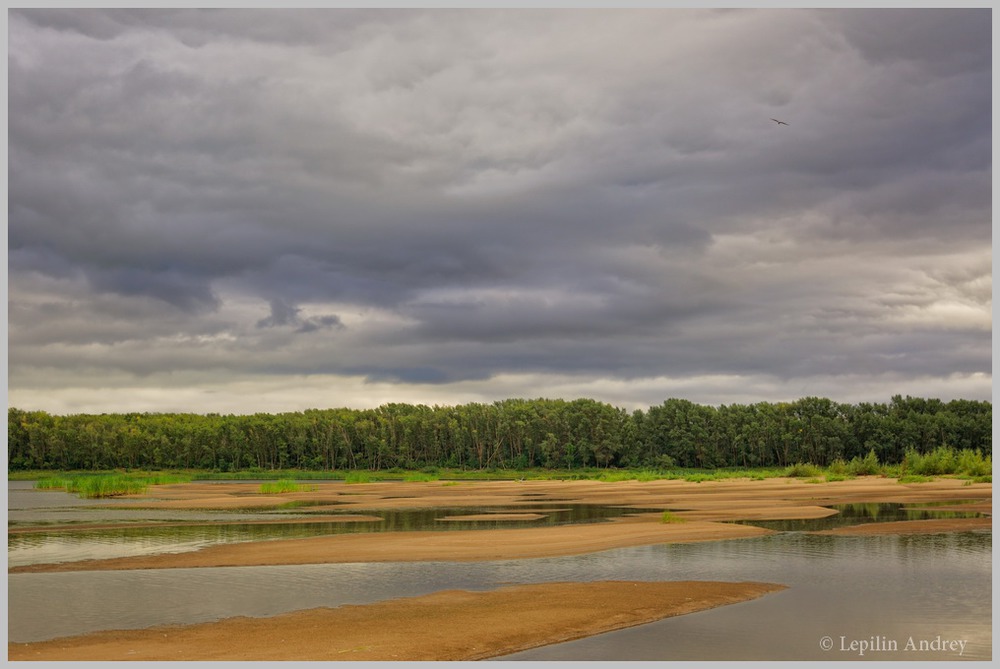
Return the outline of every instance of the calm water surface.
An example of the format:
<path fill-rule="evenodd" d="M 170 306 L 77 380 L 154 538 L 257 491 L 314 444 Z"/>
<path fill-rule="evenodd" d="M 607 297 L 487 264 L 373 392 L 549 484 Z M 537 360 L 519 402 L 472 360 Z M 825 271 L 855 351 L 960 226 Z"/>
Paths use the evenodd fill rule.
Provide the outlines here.
<path fill-rule="evenodd" d="M 750 580 L 783 583 L 790 588 L 760 599 L 508 656 L 501 660 L 988 660 L 992 658 L 991 531 L 933 535 L 858 537 L 815 536 L 794 530 L 752 539 L 628 548 L 572 557 L 468 563 L 389 563 L 155 570 L 8 575 L 8 641 L 24 642 L 112 628 L 133 629 L 161 624 L 209 621 L 237 615 L 263 616 L 312 607 L 358 604 L 452 588 L 483 590 L 513 583 L 609 580 Z M 885 513 L 907 513 L 903 510 L 864 505 L 885 521 Z M 832 647 L 826 651 L 822 645 L 827 636 Z"/>
<path fill-rule="evenodd" d="M 63 492 L 32 489 L 32 482 L 9 482 L 8 503 L 8 527 L 51 524 L 79 525 L 73 529 L 8 534 L 8 566 L 20 566 L 33 564 L 193 551 L 216 544 L 299 538 L 335 534 L 369 532 L 468 530 L 553 526 L 566 524 L 600 522 L 625 515 L 654 511 L 622 507 L 552 502 L 540 503 L 525 502 L 511 507 L 349 510 L 338 514 L 327 509 L 319 513 L 310 513 L 308 506 L 285 510 L 236 511 L 133 509 L 121 508 L 132 502 L 125 500 L 85 500 Z M 528 520 L 490 520 L 497 513 L 532 514 Z M 86 523 L 123 523 L 115 528 L 87 529 Z M 353 519 L 349 522 L 333 522 L 319 518 L 340 515 Z M 171 525 L 141 526 L 147 521 L 181 524 Z M 476 513 L 483 517 L 473 521 L 460 520 Z"/>

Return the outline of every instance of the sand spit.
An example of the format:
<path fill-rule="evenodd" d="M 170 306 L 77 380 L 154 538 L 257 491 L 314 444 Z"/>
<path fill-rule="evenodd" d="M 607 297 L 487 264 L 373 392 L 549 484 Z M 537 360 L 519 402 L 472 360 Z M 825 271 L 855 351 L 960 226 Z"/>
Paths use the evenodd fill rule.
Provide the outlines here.
<path fill-rule="evenodd" d="M 979 518 L 929 519 L 900 521 L 881 523 L 869 523 L 813 532 L 813 534 L 843 536 L 894 535 L 913 534 L 929 534 L 983 530 L 991 530 L 991 518 L 987 517 Z"/>
<path fill-rule="evenodd" d="M 217 622 L 123 631 L 107 631 L 34 643 L 8 644 L 8 660 L 86 661 L 231 660 L 254 661 L 383 661 L 387 660 L 432 661 L 480 660 L 752 599 L 784 589 L 781 585 L 750 582 L 610 582 L 554 583 L 512 586 L 484 592 L 444 591 L 418 597 L 397 599 L 366 605 L 313 609 L 264 618 L 231 618 Z"/>
<path fill-rule="evenodd" d="M 666 525 L 653 518 L 629 518 L 606 523 L 537 528 L 454 531 L 424 531 L 334 535 L 298 539 L 222 544 L 191 552 L 20 566 L 9 569 L 9 573 L 246 566 L 411 561 L 471 561 L 537 558 L 580 554 L 616 548 L 660 543 L 702 541 L 758 536 L 771 531 L 750 526 L 697 521 Z"/>

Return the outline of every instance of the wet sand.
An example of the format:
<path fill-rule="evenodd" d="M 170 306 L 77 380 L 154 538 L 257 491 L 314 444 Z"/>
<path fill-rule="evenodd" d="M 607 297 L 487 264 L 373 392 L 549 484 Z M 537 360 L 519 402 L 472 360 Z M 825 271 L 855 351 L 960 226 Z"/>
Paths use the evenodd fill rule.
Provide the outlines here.
<path fill-rule="evenodd" d="M 181 484 L 157 487 L 127 502 L 136 508 L 211 509 L 274 508 L 292 501 L 308 503 L 313 511 L 336 510 L 360 515 L 371 509 L 447 507 L 471 512 L 459 515 L 497 519 L 478 510 L 490 506 L 513 517 L 538 512 L 536 504 L 614 504 L 637 510 L 636 515 L 599 523 L 536 528 L 351 534 L 218 545 L 194 552 L 16 567 L 8 572 L 29 572 L 300 564 L 340 562 L 497 560 L 581 554 L 621 547 L 676 542 L 727 540 L 769 534 L 769 530 L 725 521 L 820 518 L 836 513 L 826 505 L 889 502 L 934 505 L 927 508 L 991 513 L 992 486 L 947 479 L 918 484 L 901 484 L 891 479 L 867 477 L 842 482 L 812 483 L 796 479 L 636 482 L 544 481 L 381 483 L 363 484 L 319 483 L 306 492 L 266 496 L 254 494 L 258 484 Z M 300 611 L 262 619 L 234 618 L 213 623 L 106 632 L 28 644 L 8 644 L 8 660 L 460 660 L 483 659 L 753 598 L 784 588 L 778 584 L 697 582 L 607 583 L 556 583 L 510 587 L 488 592 L 446 592 L 367 605 Z M 853 534 L 964 531 L 991 528 L 991 517 L 868 524 L 823 532 L 827 534 Z M 680 522 L 665 523 L 650 509 L 669 510 Z"/>
<path fill-rule="evenodd" d="M 8 644 L 8 660 L 83 661 L 233 660 L 452 661 L 484 659 L 752 599 L 781 590 L 784 586 L 762 583 L 678 582 L 597 582 L 589 583 L 552 583 L 507 587 L 485 592 L 446 591 L 366 605 L 306 610 L 260 619 L 242 617 L 194 625 L 157 627 L 144 630 L 99 632 L 87 635 L 26 644 Z"/>
<path fill-rule="evenodd" d="M 932 534 L 981 530 L 991 529 L 991 518 L 957 518 L 955 519 L 927 519 L 878 523 L 869 523 L 813 532 L 813 534 L 840 536 L 851 536 L 921 534 Z"/>

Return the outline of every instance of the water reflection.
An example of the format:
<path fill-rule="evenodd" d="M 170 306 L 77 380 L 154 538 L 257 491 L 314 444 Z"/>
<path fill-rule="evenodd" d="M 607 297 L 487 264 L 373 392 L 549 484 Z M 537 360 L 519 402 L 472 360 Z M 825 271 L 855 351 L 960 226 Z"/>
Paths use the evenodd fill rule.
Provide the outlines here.
<path fill-rule="evenodd" d="M 813 521 L 790 521 L 773 527 L 786 532 L 757 538 L 700 543 L 645 546 L 569 557 L 475 563 L 374 563 L 8 575 L 8 641 L 25 642 L 107 629 L 137 629 L 156 625 L 201 622 L 236 616 L 266 616 L 305 608 L 359 604 L 450 589 L 483 590 L 511 583 L 610 580 L 753 580 L 782 583 L 790 588 L 761 599 L 499 658 L 505 660 L 892 660 L 992 659 L 991 531 L 920 535 L 849 537 L 817 536 L 804 532 L 845 524 L 949 516 L 956 513 L 901 505 L 859 504 L 837 507 L 840 514 Z M 438 520 L 444 516 L 504 511 L 541 513 L 544 518 L 522 524 L 593 522 L 639 510 L 623 508 L 540 503 L 507 508 L 378 511 L 380 521 L 347 524 L 319 522 L 267 524 L 230 523 L 8 535 L 8 564 L 103 557 L 114 551 L 192 550 L 211 543 L 295 537 L 344 531 L 466 529 L 464 522 Z M 11 484 L 8 502 L 13 513 L 48 513 L 61 518 L 124 513 L 112 503 L 49 492 L 41 494 Z M 929 651 L 919 655 L 903 650 L 861 656 L 836 648 L 826 651 L 819 644 L 824 635 L 838 642 L 877 636 L 895 640 L 900 649 L 906 639 L 965 639 L 963 655 Z M 240 519 L 234 512 L 193 512 L 184 519 Z M 273 516 L 308 519 L 308 508 Z M 473 524 L 474 527 L 518 526 L 505 520 Z"/>
<path fill-rule="evenodd" d="M 830 505 L 829 508 L 835 509 L 839 513 L 822 518 L 806 519 L 760 520 L 736 521 L 741 524 L 747 524 L 783 532 L 811 532 L 867 523 L 950 518 L 965 518 L 978 517 L 984 514 L 972 511 L 959 511 L 951 509 L 935 509 L 926 507 L 939 506 L 924 503 L 916 504 L 888 503 L 852 503 L 850 504 Z M 947 507 L 955 504 L 948 502 Z"/>
<path fill-rule="evenodd" d="M 18 566 L 42 563 L 194 551 L 216 544 L 302 538 L 325 535 L 372 532 L 477 530 L 553 526 L 566 524 L 598 522 L 645 511 L 632 508 L 583 504 L 535 503 L 517 506 L 331 511 L 328 504 L 321 512 L 311 512 L 308 504 L 277 510 L 243 511 L 204 511 L 141 509 L 116 509 L 114 502 L 80 506 L 77 496 L 56 492 L 38 492 L 26 487 L 30 482 L 12 482 L 9 486 L 9 525 L 40 523 L 80 523 L 79 528 L 65 527 L 48 531 L 8 532 L 8 566 Z M 136 523 L 155 520 L 156 525 L 101 529 L 87 528 L 86 523 Z M 345 520 L 331 521 L 329 516 L 345 515 Z M 504 518 L 501 514 L 515 514 L 523 519 Z M 358 521 L 357 515 L 369 516 L 370 520 Z M 460 520 L 475 515 L 481 516 L 475 520 Z"/>
<path fill-rule="evenodd" d="M 105 628 L 140 628 L 158 624 L 200 622 L 238 615 L 265 616 L 306 608 L 364 603 L 455 588 L 481 591 L 510 583 L 610 580 L 755 580 L 787 584 L 790 589 L 753 601 L 505 657 L 509 660 L 857 659 L 844 653 L 826 654 L 818 646 L 821 636 L 932 634 L 959 636 L 968 640 L 964 656 L 946 659 L 990 659 L 991 649 L 991 532 L 932 535 L 837 537 L 793 533 L 726 541 L 637 547 L 569 557 L 475 563 L 377 563 L 8 575 L 9 602 L 13 602 L 8 639 L 13 642 L 57 637 Z M 926 655 L 917 659 L 943 659 L 942 655 Z"/>
<path fill-rule="evenodd" d="M 943 660 L 987 660 L 992 658 L 991 531 L 947 534 L 861 537 L 834 537 L 792 533 L 716 544 L 655 546 L 643 552 L 650 560 L 656 556 L 673 567 L 657 576 L 674 579 L 762 580 L 789 584 L 789 589 L 761 599 L 661 621 L 629 629 L 506 656 L 502 660 L 560 661 L 571 660 Z M 916 640 L 937 638 L 966 641 L 961 655 L 948 650 L 923 652 L 905 648 L 910 637 Z M 849 648 L 851 641 L 874 637 L 897 641 L 897 650 L 885 649 L 862 656 Z M 822 644 L 825 636 L 836 642 L 828 651 Z"/>
<path fill-rule="evenodd" d="M 299 538 L 347 533 L 443 530 L 471 530 L 534 527 L 603 521 L 620 516 L 655 511 L 622 507 L 580 504 L 563 504 L 553 500 L 506 507 L 353 510 L 342 513 L 353 516 L 359 514 L 376 517 L 375 521 L 332 522 L 327 520 L 304 522 L 316 517 L 307 504 L 276 510 L 240 511 L 129 509 L 114 508 L 128 502 L 121 500 L 85 500 L 63 492 L 32 490 L 33 482 L 8 482 L 9 525 L 47 523 L 80 523 L 79 529 L 8 534 L 8 562 L 9 566 L 193 551 L 215 544 Z M 896 503 L 836 504 L 837 515 L 816 519 L 760 521 L 739 521 L 779 531 L 806 532 L 862 523 L 947 517 L 969 517 L 981 514 L 950 509 L 934 510 L 924 503 L 914 507 Z M 86 522 L 130 523 L 153 520 L 161 525 L 107 529 L 86 529 Z M 525 520 L 489 519 L 501 513 L 523 514 L 532 513 L 540 516 Z M 478 514 L 485 518 L 473 521 L 444 519 Z M 340 515 L 326 504 L 321 516 Z M 295 521 L 260 523 L 262 519 Z"/>

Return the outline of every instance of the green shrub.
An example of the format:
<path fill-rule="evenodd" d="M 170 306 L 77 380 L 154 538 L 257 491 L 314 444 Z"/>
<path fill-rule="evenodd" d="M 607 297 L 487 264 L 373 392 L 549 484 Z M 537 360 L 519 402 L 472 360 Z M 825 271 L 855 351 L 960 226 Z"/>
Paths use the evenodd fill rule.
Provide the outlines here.
<path fill-rule="evenodd" d="M 992 475 L 992 457 L 977 450 L 965 449 L 958 451 L 945 445 L 927 453 L 921 454 L 914 449 L 908 449 L 905 454 L 901 469 L 906 474 L 912 474 L 928 476 L 945 475 L 956 475 L 981 476 Z"/>
<path fill-rule="evenodd" d="M 838 476 L 846 476 L 849 472 L 848 463 L 843 460 L 843 458 L 837 458 L 828 465 L 827 469 L 828 475 L 828 480 L 830 474 Z"/>
<path fill-rule="evenodd" d="M 992 465 L 991 456 L 984 456 L 981 451 L 968 449 L 963 449 L 958 454 L 956 461 L 958 472 L 959 473 L 975 477 L 991 476 L 992 472 Z"/>
<path fill-rule="evenodd" d="M 817 478 L 822 476 L 822 472 L 817 466 L 807 463 L 796 463 L 786 469 L 785 476 L 795 478 Z"/>
<path fill-rule="evenodd" d="M 665 470 L 674 468 L 676 463 L 674 459 L 670 455 L 663 454 L 656 457 L 655 461 L 655 465 L 657 468 Z"/>
<path fill-rule="evenodd" d="M 871 449 L 863 459 L 859 459 L 856 455 L 847 465 L 847 473 L 856 476 L 875 475 L 881 473 L 882 469 L 879 463 L 874 449 Z"/>

